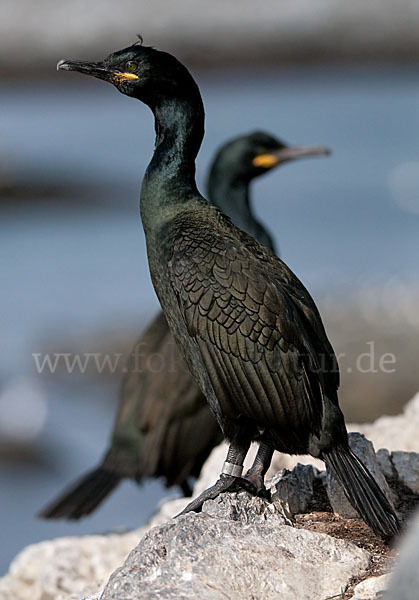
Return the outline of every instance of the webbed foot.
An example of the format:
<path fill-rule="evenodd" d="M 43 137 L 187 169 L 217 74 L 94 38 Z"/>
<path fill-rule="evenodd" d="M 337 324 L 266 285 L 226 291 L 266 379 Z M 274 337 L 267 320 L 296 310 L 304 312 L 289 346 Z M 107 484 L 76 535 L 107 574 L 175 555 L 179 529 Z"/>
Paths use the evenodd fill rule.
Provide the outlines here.
<path fill-rule="evenodd" d="M 189 512 L 200 512 L 205 501 L 216 498 L 220 494 L 224 492 L 236 492 L 243 489 L 254 495 L 257 495 L 257 490 L 254 484 L 249 480 L 245 478 L 232 476 L 231 475 L 221 474 L 220 477 L 215 484 L 201 493 L 196 499 L 189 503 L 183 511 L 176 516 L 180 516 L 188 513 Z"/>

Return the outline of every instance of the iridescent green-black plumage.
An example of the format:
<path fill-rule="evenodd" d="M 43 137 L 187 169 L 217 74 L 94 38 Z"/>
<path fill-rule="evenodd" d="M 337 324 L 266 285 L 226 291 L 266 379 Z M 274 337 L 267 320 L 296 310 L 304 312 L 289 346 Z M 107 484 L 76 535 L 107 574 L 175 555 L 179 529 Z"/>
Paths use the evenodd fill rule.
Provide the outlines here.
<path fill-rule="evenodd" d="M 114 83 L 121 92 L 140 100 L 150 107 L 155 117 L 156 149 L 144 178 L 141 193 L 141 215 L 146 237 L 151 277 L 169 326 L 191 370 L 231 446 L 219 481 L 186 509 L 199 510 L 204 500 L 240 484 L 248 486 L 257 481 L 257 468 L 262 481 L 273 449 L 296 454 L 308 452 L 323 459 L 339 479 L 349 499 L 374 530 L 385 538 L 398 532 L 398 521 L 393 509 L 367 470 L 349 449 L 346 430 L 337 395 L 339 377 L 335 357 L 314 302 L 300 281 L 270 250 L 236 227 L 216 208 L 207 203 L 198 192 L 195 181 L 195 159 L 203 137 L 204 111 L 198 87 L 186 68 L 172 56 L 150 48 L 134 46 L 111 54 L 103 63 L 90 64 L 67 61 L 60 63 L 59 68 L 84 72 Z M 238 475 L 252 439 L 260 443 L 259 462 L 244 479 Z M 135 76 L 125 77 L 127 70 Z"/>
<path fill-rule="evenodd" d="M 110 445 L 99 467 L 87 473 L 49 505 L 41 514 L 46 518 L 79 518 L 92 512 L 123 478 L 141 479 L 151 477 L 163 477 L 167 486 L 179 485 L 186 494 L 190 494 L 189 478 L 198 476 L 202 466 L 213 447 L 222 440 L 222 434 L 201 391 L 190 374 L 168 328 L 164 314 L 160 312 L 139 339 L 134 348 L 122 382 L 119 407 Z M 249 185 L 252 180 L 285 161 L 307 156 L 327 153 L 323 147 L 291 147 L 266 133 L 258 131 L 232 139 L 221 147 L 213 160 L 208 181 L 209 198 L 217 206 L 232 217 L 234 222 L 269 245 L 273 250 L 273 242 L 261 224 L 254 219 L 249 197 Z M 261 162 L 261 157 L 269 157 L 270 166 L 254 166 L 253 161 L 257 158 Z M 164 369 L 156 373 L 155 356 Z"/>

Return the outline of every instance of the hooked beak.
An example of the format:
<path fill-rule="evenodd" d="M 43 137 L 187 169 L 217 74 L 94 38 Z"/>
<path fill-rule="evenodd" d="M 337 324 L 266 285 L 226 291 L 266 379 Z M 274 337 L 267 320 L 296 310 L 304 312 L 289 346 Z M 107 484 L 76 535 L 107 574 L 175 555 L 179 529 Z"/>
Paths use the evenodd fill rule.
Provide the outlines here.
<path fill-rule="evenodd" d="M 256 156 L 252 161 L 254 166 L 266 168 L 271 168 L 284 162 L 310 156 L 330 155 L 331 151 L 327 148 L 323 146 L 285 146 L 277 150 Z"/>
<path fill-rule="evenodd" d="M 121 81 L 139 79 L 138 75 L 131 73 L 126 73 L 109 70 L 102 62 L 91 62 L 93 63 L 67 60 L 60 60 L 57 64 L 57 70 L 76 71 L 107 81 L 114 84 L 120 83 Z"/>
<path fill-rule="evenodd" d="M 95 62 L 93 63 L 76 61 L 66 60 L 60 60 L 57 64 L 57 70 L 75 71 L 96 77 L 100 79 L 109 80 L 111 73 L 104 67 L 103 63 L 99 62 Z"/>

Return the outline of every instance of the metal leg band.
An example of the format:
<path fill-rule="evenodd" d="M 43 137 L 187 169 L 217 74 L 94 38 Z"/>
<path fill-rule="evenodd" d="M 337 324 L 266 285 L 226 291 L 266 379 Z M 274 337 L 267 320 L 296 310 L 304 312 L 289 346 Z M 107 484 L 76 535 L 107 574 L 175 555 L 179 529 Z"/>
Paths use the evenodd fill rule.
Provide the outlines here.
<path fill-rule="evenodd" d="M 222 473 L 223 474 L 230 475 L 236 477 L 240 477 L 242 474 L 243 470 L 243 466 L 241 465 L 236 465 L 236 464 L 225 461 L 223 466 Z"/>

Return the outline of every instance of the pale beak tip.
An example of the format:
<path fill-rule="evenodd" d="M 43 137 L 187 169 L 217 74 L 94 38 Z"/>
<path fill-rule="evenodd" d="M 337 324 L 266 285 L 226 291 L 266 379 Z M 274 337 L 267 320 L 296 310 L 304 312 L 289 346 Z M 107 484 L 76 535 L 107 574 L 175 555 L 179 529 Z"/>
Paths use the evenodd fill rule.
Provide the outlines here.
<path fill-rule="evenodd" d="M 65 59 L 61 59 L 57 64 L 56 67 L 57 71 L 64 70 L 68 70 L 68 65 L 66 60 Z"/>

